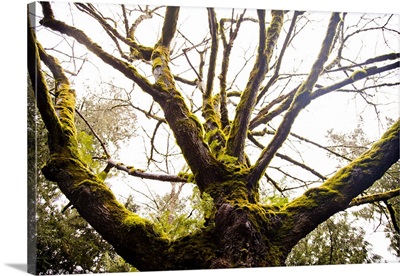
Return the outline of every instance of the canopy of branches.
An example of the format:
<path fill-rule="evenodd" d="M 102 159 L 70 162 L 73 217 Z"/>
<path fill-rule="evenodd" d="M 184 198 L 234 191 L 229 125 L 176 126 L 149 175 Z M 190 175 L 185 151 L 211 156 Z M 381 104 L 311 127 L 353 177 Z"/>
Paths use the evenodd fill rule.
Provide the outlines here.
<path fill-rule="evenodd" d="M 363 213 L 365 218 L 383 217 L 390 237 L 398 239 L 399 228 L 395 210 L 399 208 L 398 165 L 399 154 L 398 87 L 399 83 L 398 16 L 394 15 L 176 7 L 42 2 L 29 9 L 30 25 L 28 32 L 29 73 L 35 91 L 37 107 L 48 133 L 50 158 L 42 170 L 47 179 L 56 183 L 77 211 L 129 263 L 141 270 L 269 266 L 283 265 L 293 247 L 322 223 L 328 222 L 317 231 L 329 231 L 334 222 L 327 219 L 340 212 L 369 203 L 374 207 Z M 325 258 L 323 262 L 360 262 L 369 260 L 367 254 L 355 259 L 354 247 L 349 256 Z M 134 213 L 123 205 L 132 192 L 144 204 Z M 192 200 L 175 214 L 179 197 Z M 184 228 L 170 228 L 173 220 Z M 343 229 L 351 229 L 341 221 L 336 224 Z M 311 257 L 298 262 L 312 263 Z"/>

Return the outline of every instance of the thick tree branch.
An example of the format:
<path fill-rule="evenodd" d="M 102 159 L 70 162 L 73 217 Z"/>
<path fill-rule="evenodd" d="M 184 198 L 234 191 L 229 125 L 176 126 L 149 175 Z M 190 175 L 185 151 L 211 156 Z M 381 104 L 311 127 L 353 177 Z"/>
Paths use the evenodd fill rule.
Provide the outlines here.
<path fill-rule="evenodd" d="M 46 94 L 37 98 L 37 103 L 43 119 L 49 132 L 51 157 L 43 168 L 43 173 L 48 180 L 56 182 L 62 191 L 85 220 L 93 226 L 103 238 L 113 245 L 118 254 L 141 270 L 159 270 L 164 269 L 160 252 L 167 250 L 169 241 L 156 232 L 150 222 L 129 211 L 117 201 L 112 192 L 97 175 L 91 172 L 79 157 L 74 128 L 75 92 L 69 88 L 68 82 L 59 84 L 58 93 L 55 105 L 61 123 L 54 126 L 52 122 L 56 121 L 57 113 L 47 111 L 53 109 L 47 91 L 37 91 L 38 95 Z M 32 68 L 39 63 L 38 52 L 35 48 L 36 43 L 31 28 L 28 27 L 29 63 L 29 71 L 36 77 L 44 82 L 43 76 L 35 75 L 41 72 Z M 50 57 L 47 62 L 53 63 L 49 68 L 56 68 L 60 66 Z M 59 69 L 54 72 L 62 74 L 63 70 Z M 157 247 L 157 257 L 153 252 Z M 44 13 L 49 13 L 48 6 Z"/>
<path fill-rule="evenodd" d="M 165 118 L 174 134 L 177 142 L 191 170 L 195 176 L 197 184 L 202 192 L 205 187 L 206 183 L 211 183 L 221 178 L 224 174 L 223 169 L 212 155 L 208 146 L 204 141 L 204 130 L 202 125 L 194 114 L 190 112 L 180 92 L 176 90 L 174 79 L 169 67 L 170 55 L 168 46 L 173 36 L 172 30 L 167 30 L 169 25 L 176 25 L 177 18 L 173 17 L 179 12 L 177 8 L 168 8 L 164 24 L 165 28 L 163 34 L 166 38 L 161 37 L 152 54 L 153 72 L 156 82 L 154 86 L 164 95 L 164 98 L 157 100 L 164 112 Z M 205 171 L 209 172 L 209 174 L 200 173 Z"/>
<path fill-rule="evenodd" d="M 319 76 L 323 70 L 324 64 L 327 60 L 331 50 L 334 37 L 335 37 L 337 26 L 340 21 L 340 15 L 337 13 L 333 13 L 329 22 L 326 35 L 322 43 L 320 51 L 318 56 L 312 67 L 310 72 L 307 78 L 299 88 L 297 91 L 295 96 L 274 137 L 268 146 L 264 149 L 256 163 L 253 167 L 250 179 L 250 183 L 256 183 L 264 173 L 268 165 L 271 161 L 278 150 L 286 139 L 290 132 L 291 127 L 297 116 L 302 109 L 310 103 L 311 99 L 311 92 L 317 81 Z"/>
<path fill-rule="evenodd" d="M 169 48 L 171 42 L 175 34 L 178 20 L 179 16 L 179 12 L 180 8 L 178 7 L 167 7 L 166 10 L 164 21 L 162 29 L 162 35 L 158 43 L 157 44 L 164 47 Z"/>
<path fill-rule="evenodd" d="M 75 90 L 70 87 L 70 83 L 57 59 L 47 54 L 43 49 L 39 43 L 37 43 L 40 56 L 51 71 L 55 80 L 55 102 L 53 106 L 56 114 L 61 124 L 62 132 L 58 133 L 58 132 L 49 133 L 49 139 L 51 142 L 50 153 L 52 154 L 71 155 L 77 158 L 79 155 L 77 149 L 77 139 L 76 137 L 77 133 L 74 121 L 75 113 L 75 107 L 76 97 Z M 62 148 L 66 144 L 70 144 L 71 148 Z"/>
<path fill-rule="evenodd" d="M 218 152 L 225 143 L 225 138 L 222 132 L 222 128 L 220 123 L 220 119 L 216 112 L 215 107 L 216 109 L 215 100 L 213 97 L 213 92 L 214 80 L 216 68 L 216 64 L 219 45 L 218 33 L 219 29 L 217 19 L 214 8 L 208 8 L 208 20 L 211 38 L 211 51 L 209 61 L 209 66 L 207 74 L 207 80 L 205 86 L 205 90 L 203 91 L 202 116 L 206 119 L 205 126 L 205 131 L 214 135 L 208 135 L 207 143 L 210 144 L 215 140 L 220 145 L 216 148 L 212 150 Z"/>
<path fill-rule="evenodd" d="M 43 119 L 44 123 L 46 127 L 50 132 L 55 134 L 55 137 L 59 137 L 62 132 L 62 126 L 54 108 L 50 94 L 48 90 L 46 82 L 41 70 L 41 63 L 39 55 L 38 44 L 33 30 L 30 24 L 31 24 L 28 17 L 27 39 L 28 45 L 28 71 L 31 81 L 33 89 L 35 94 L 36 102 L 38 109 Z M 54 139 L 49 143 L 50 148 L 54 149 L 58 141 Z"/>
<path fill-rule="evenodd" d="M 357 200 L 353 201 L 357 196 L 370 187 L 378 180 L 379 180 L 390 167 L 399 160 L 399 145 L 400 119 L 384 134 L 380 140 L 373 144 L 371 148 L 349 164 L 341 169 L 332 177 L 319 187 L 307 190 L 304 194 L 291 202 L 283 209 L 291 218 L 284 227 L 289 226 L 289 230 L 284 235 L 284 243 L 290 244 L 290 247 L 312 230 L 320 223 L 324 221 L 334 214 L 347 208 Z"/>
<path fill-rule="evenodd" d="M 39 22 L 44 26 L 49 28 L 53 30 L 72 37 L 101 59 L 107 64 L 111 66 L 139 85 L 142 90 L 148 93 L 155 98 L 157 98 L 160 96 L 158 92 L 150 83 L 146 78 L 140 75 L 136 69 L 131 65 L 123 61 L 116 58 L 103 50 L 99 45 L 94 42 L 82 31 L 74 27 L 68 25 L 61 21 L 54 19 L 54 15 L 51 11 L 50 3 L 46 2 L 41 2 L 44 12 L 44 18 Z"/>
<path fill-rule="evenodd" d="M 258 10 L 259 24 L 259 42 L 257 58 L 249 78 L 249 80 L 243 93 L 240 101 L 236 109 L 236 112 L 234 120 L 230 130 L 229 137 L 227 141 L 227 154 L 237 158 L 240 163 L 245 162 L 244 147 L 250 120 L 250 116 L 256 102 L 258 90 L 268 70 L 268 65 L 272 56 L 273 51 L 277 42 L 283 23 L 284 11 L 271 11 L 272 17 L 271 23 L 267 31 L 265 28 L 265 11 Z"/>
<path fill-rule="evenodd" d="M 211 38 L 211 51 L 209 61 L 209 66 L 207 74 L 207 79 L 203 93 L 202 114 L 206 121 L 204 125 L 206 133 L 206 142 L 210 145 L 212 144 L 216 146 L 211 147 L 211 151 L 213 152 L 214 156 L 218 157 L 220 151 L 225 145 L 226 141 L 225 134 L 223 133 L 219 115 L 216 111 L 216 101 L 213 96 L 214 76 L 215 78 L 216 64 L 219 45 L 218 33 L 219 29 L 217 19 L 215 12 L 213 8 L 208 8 L 208 19 Z M 200 68 L 202 71 L 202 63 Z M 201 56 L 201 62 L 203 59 Z"/>
<path fill-rule="evenodd" d="M 112 244 L 118 254 L 136 267 L 141 270 L 160 270 L 164 269 L 162 259 L 162 252 L 168 248 L 169 241 L 164 238 L 154 230 L 152 223 L 127 210 L 123 205 L 118 202 L 110 189 L 95 175 L 86 168 L 78 159 L 72 158 L 61 158 L 58 156 L 53 156 L 42 170 L 47 179 L 58 183 L 61 190 L 67 197 L 83 218 L 107 241 Z M 157 257 L 153 251 L 157 247 Z"/>

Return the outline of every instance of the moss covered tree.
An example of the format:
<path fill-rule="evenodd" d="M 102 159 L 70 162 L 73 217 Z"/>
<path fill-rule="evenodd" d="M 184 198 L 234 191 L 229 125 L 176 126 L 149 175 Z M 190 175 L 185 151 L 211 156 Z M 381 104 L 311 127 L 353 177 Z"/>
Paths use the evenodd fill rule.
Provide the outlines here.
<path fill-rule="evenodd" d="M 29 8 L 28 43 L 28 71 L 34 87 L 37 106 L 48 133 L 49 159 L 41 170 L 48 180 L 55 182 L 81 216 L 128 262 L 141 271 L 154 270 L 282 266 L 294 246 L 320 224 L 336 214 L 362 202 L 388 200 L 399 195 L 399 188 L 372 195 L 364 193 L 399 160 L 399 120 L 395 121 L 370 148 L 333 173 L 320 173 L 309 165 L 281 152 L 296 141 L 334 152 L 328 148 L 292 131 L 302 112 L 316 106 L 314 102 L 337 93 L 363 98 L 365 105 L 372 105 L 378 116 L 389 109 L 374 101 L 374 96 L 386 91 L 389 104 L 397 100 L 389 90 L 398 84 L 399 53 L 393 53 L 392 44 L 400 34 L 392 27 L 396 16 L 386 15 L 372 19 L 365 15 L 351 15 L 344 13 L 325 14 L 316 23 L 325 30 L 301 39 L 302 30 L 314 23 L 310 14 L 305 12 L 232 10 L 227 13 L 213 8 L 201 9 L 204 19 L 196 25 L 207 28 L 207 33 L 198 32 L 193 25 L 184 30 L 185 19 L 180 16 L 188 12 L 185 8 L 118 5 L 109 9 L 103 5 L 81 4 L 53 4 L 42 2 Z M 107 143 L 99 139 L 106 168 L 101 174 L 95 174 L 80 153 L 75 122 L 77 97 L 85 92 L 73 88 L 72 81 L 78 82 L 80 68 L 75 63 L 80 60 L 89 61 L 102 73 L 121 76 L 134 89 L 121 104 L 129 105 L 155 123 L 153 134 L 149 134 L 151 149 L 147 157 L 148 163 L 158 163 L 156 137 L 162 126 L 178 147 L 185 167 L 181 172 L 155 172 L 156 165 L 143 170 L 116 160 L 107 148 Z M 132 177 L 166 182 L 193 183 L 202 194 L 212 198 L 213 208 L 205 216 L 204 226 L 184 236 L 172 239 L 157 229 L 150 220 L 130 211 L 118 201 L 113 192 L 104 182 L 110 169 L 121 171 Z M 292 189 L 276 180 L 269 170 L 274 169 L 299 181 L 301 177 L 274 165 L 279 158 L 319 179 L 312 182 L 304 182 L 303 190 L 293 197 L 279 203 L 260 203 L 260 190 L 267 185 L 282 194 Z M 386 35 L 377 42 L 384 45 L 382 52 L 362 52 L 364 48 L 354 44 L 366 32 Z M 313 61 L 306 69 L 292 68 L 299 65 L 288 53 L 301 42 L 305 41 L 317 49 L 317 53 L 293 52 Z M 133 105 L 133 98 L 144 93 L 152 99 L 148 107 Z M 250 46 L 235 47 L 235 42 L 251 30 L 255 30 L 253 38 L 246 37 Z M 58 35 L 72 47 L 68 50 L 47 37 L 50 33 Z M 78 57 L 73 47 L 76 43 L 84 46 L 91 59 Z M 73 26 L 75 20 L 85 16 L 89 18 L 86 24 Z M 45 74 L 51 74 L 55 82 L 54 88 L 46 83 Z M 75 67 L 75 72 L 65 68 L 69 63 L 59 62 L 66 57 Z M 243 55 L 237 62 L 237 48 L 241 49 Z M 105 37 L 100 43 L 95 37 L 100 33 Z M 160 27 L 151 38 L 153 26 Z M 347 51 L 352 47 L 363 55 Z M 254 53 L 251 57 L 244 55 L 252 49 Z M 158 25 L 143 25 L 156 20 Z"/>

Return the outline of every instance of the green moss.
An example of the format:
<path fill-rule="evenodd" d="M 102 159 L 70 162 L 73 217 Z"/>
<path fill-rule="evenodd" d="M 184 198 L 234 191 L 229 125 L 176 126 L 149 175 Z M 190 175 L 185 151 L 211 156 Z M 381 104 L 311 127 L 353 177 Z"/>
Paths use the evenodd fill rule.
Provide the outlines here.
<path fill-rule="evenodd" d="M 311 209 L 316 207 L 328 200 L 340 196 L 340 191 L 333 189 L 327 185 L 323 186 L 309 189 L 301 196 L 286 205 L 283 209 L 287 211 L 294 209 Z"/>
<path fill-rule="evenodd" d="M 96 176 L 101 180 L 99 181 L 104 181 L 107 177 L 107 172 L 103 171 L 102 171 Z"/>
<path fill-rule="evenodd" d="M 188 111 L 189 113 L 189 118 L 195 123 L 196 127 L 197 131 L 198 129 L 198 136 L 202 138 L 203 140 L 204 134 L 204 129 L 202 124 L 198 118 L 194 113 Z M 182 99 L 183 101 L 183 98 Z"/>
<path fill-rule="evenodd" d="M 128 174 L 133 174 L 136 170 L 133 166 L 129 166 L 127 167 L 129 170 Z"/>
<path fill-rule="evenodd" d="M 154 50 L 151 57 L 152 61 L 152 68 L 156 81 L 156 86 L 165 91 L 167 91 L 174 88 L 175 83 L 168 64 L 169 62 L 169 49 L 163 46 L 157 46 Z"/>
<path fill-rule="evenodd" d="M 127 214 L 126 216 L 121 222 L 124 228 L 130 229 L 133 228 L 137 227 L 146 228 L 146 224 L 144 220 L 144 219 L 133 213 L 129 213 L 131 214 Z"/>
<path fill-rule="evenodd" d="M 161 57 L 157 57 L 153 59 L 153 61 L 152 66 L 153 70 L 157 67 L 162 67 L 164 63 L 162 58 Z"/>
<path fill-rule="evenodd" d="M 183 237 L 173 242 L 169 248 L 169 249 L 166 255 L 172 259 L 166 261 L 173 265 L 165 269 L 201 269 L 210 268 L 211 262 L 213 260 L 216 258 L 216 252 L 218 251 L 216 246 L 217 242 L 214 241 L 213 234 L 214 227 L 208 227 L 208 228 L 186 237 Z"/>
<path fill-rule="evenodd" d="M 284 211 L 291 212 L 292 210 L 307 209 L 311 209 L 319 205 L 314 201 L 314 199 L 304 195 L 302 195 L 288 204 L 283 208 L 281 209 Z"/>
<path fill-rule="evenodd" d="M 322 187 L 312 188 L 307 190 L 304 194 L 306 196 L 310 198 L 314 198 L 317 201 L 323 201 L 339 195 L 340 193 L 336 190 L 331 189 L 329 186 L 320 186 Z"/>
<path fill-rule="evenodd" d="M 221 183 L 214 183 L 206 188 L 205 192 L 209 194 L 214 200 L 219 199 L 225 202 L 229 202 L 236 203 L 242 201 L 248 201 L 248 197 L 246 185 L 244 181 L 236 180 L 232 180 Z"/>
<path fill-rule="evenodd" d="M 193 173 L 181 172 L 178 173 L 178 177 L 180 177 L 186 179 L 186 182 L 191 183 L 195 183 L 195 177 Z"/>

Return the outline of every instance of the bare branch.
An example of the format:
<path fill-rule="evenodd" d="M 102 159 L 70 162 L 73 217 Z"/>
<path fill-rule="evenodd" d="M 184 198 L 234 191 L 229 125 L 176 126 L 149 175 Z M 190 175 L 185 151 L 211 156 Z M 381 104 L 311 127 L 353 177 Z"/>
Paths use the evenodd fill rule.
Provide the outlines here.
<path fill-rule="evenodd" d="M 183 177 L 173 175 L 149 173 L 144 171 L 140 169 L 136 169 L 132 166 L 127 166 L 121 163 L 119 163 L 113 160 L 109 159 L 108 162 L 110 164 L 118 170 L 123 171 L 127 173 L 132 176 L 139 177 L 144 179 L 148 179 L 161 181 L 166 182 L 187 182 L 187 179 Z"/>
<path fill-rule="evenodd" d="M 279 73 L 284 54 L 289 44 L 292 33 L 297 23 L 297 17 L 304 13 L 305 12 L 295 11 L 287 34 L 278 59 L 275 66 L 274 75 L 270 78 L 268 82 L 261 90 L 257 98 L 257 104 L 265 94 L 274 83 L 275 83 L 279 76 Z"/>
<path fill-rule="evenodd" d="M 142 89 L 154 97 L 157 98 L 159 95 L 158 91 L 153 88 L 153 87 L 145 77 L 141 76 L 133 66 L 123 61 L 116 58 L 103 50 L 99 45 L 95 43 L 82 31 L 74 27 L 68 25 L 61 21 L 55 20 L 54 15 L 50 17 L 45 16 L 40 22 L 43 26 L 49 27 L 51 29 L 75 38 L 78 42 L 82 44 L 106 63 L 122 73 L 128 78 L 132 80 L 138 84 Z M 50 8 L 49 3 L 42 3 L 42 6 Z"/>
<path fill-rule="evenodd" d="M 345 79 L 332 85 L 316 89 L 311 95 L 311 98 L 314 99 L 330 92 L 337 90 L 346 85 L 351 84 L 357 81 L 365 78 L 371 76 L 379 74 L 383 72 L 389 71 L 400 67 L 400 62 L 395 62 L 390 64 L 379 67 L 373 66 L 362 70 L 358 70 L 353 73 L 352 75 Z"/>
<path fill-rule="evenodd" d="M 122 41 L 126 44 L 134 49 L 135 49 L 136 53 L 133 57 L 143 59 L 148 61 L 151 58 L 152 48 L 143 46 L 138 44 L 133 40 L 129 38 L 127 38 L 121 35 L 116 29 L 109 25 L 105 19 L 100 15 L 98 14 L 92 9 L 84 4 L 80 3 L 76 3 L 77 8 L 86 13 L 98 21 L 102 27 L 106 30 L 110 37 L 116 42 L 116 38 L 117 38 Z"/>
<path fill-rule="evenodd" d="M 221 72 L 219 76 L 220 84 L 220 106 L 221 122 L 221 126 L 224 130 L 228 125 L 229 127 L 229 122 L 227 104 L 227 93 L 226 88 L 227 84 L 227 74 L 229 66 L 229 59 L 234 42 L 238 34 L 240 26 L 243 21 L 246 10 L 244 10 L 237 21 L 235 30 L 232 30 L 232 22 L 230 32 L 229 39 L 228 43 L 223 29 L 224 27 L 224 21 L 222 18 L 220 21 L 221 37 L 222 35 L 224 49 L 223 51 L 223 55 L 221 67 Z M 234 21 L 233 14 L 232 15 L 232 21 Z"/>
<path fill-rule="evenodd" d="M 282 196 L 286 196 L 283 194 L 283 190 L 282 189 L 275 180 L 274 180 L 267 174 L 265 174 L 265 176 L 268 182 L 272 184 L 274 188 L 280 192 Z"/>
<path fill-rule="evenodd" d="M 390 217 L 390 219 L 392 223 L 394 229 L 399 235 L 400 233 L 400 229 L 399 225 L 397 221 L 398 219 L 398 214 L 397 216 L 396 211 L 393 206 L 393 205 L 386 200 L 384 202 L 388 210 Z"/>
<path fill-rule="evenodd" d="M 109 153 L 105 144 L 100 137 L 96 132 L 91 125 L 81 113 L 76 109 L 75 110 L 75 111 L 78 115 L 85 123 L 88 127 L 92 133 L 99 142 L 105 154 L 107 159 L 111 157 L 111 155 Z"/>
<path fill-rule="evenodd" d="M 322 180 L 326 180 L 327 178 L 313 169 L 306 165 L 300 162 L 295 160 L 292 158 L 282 154 L 278 153 L 276 153 L 276 156 L 301 168 L 311 173 L 316 176 Z M 261 149 L 262 149 L 266 148 L 256 140 L 253 136 L 249 134 L 248 136 L 249 140 L 253 142 L 255 145 Z"/>

